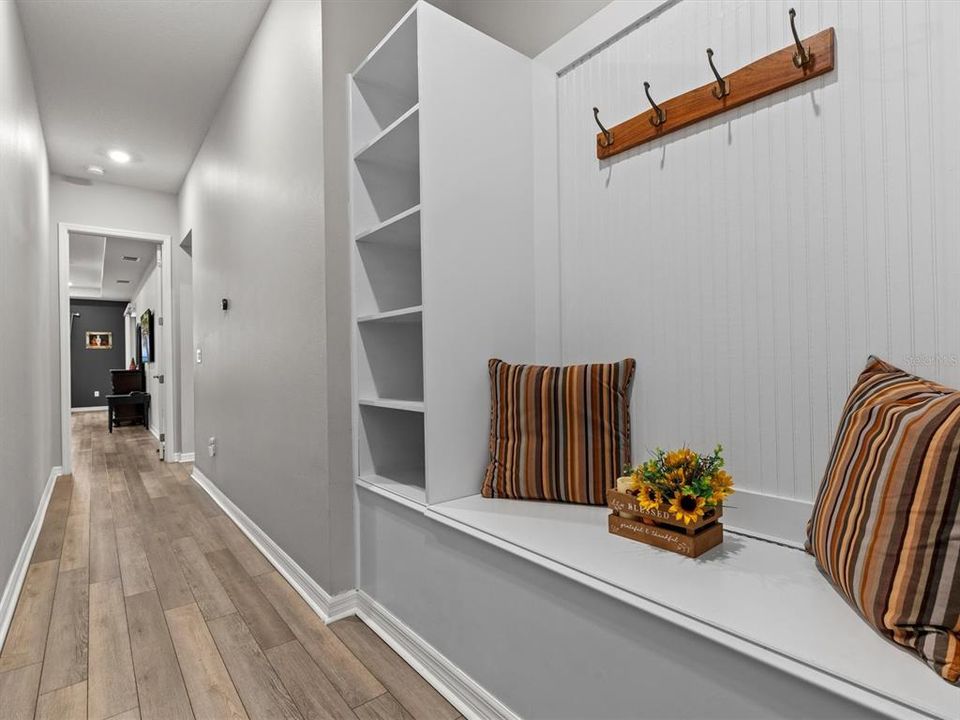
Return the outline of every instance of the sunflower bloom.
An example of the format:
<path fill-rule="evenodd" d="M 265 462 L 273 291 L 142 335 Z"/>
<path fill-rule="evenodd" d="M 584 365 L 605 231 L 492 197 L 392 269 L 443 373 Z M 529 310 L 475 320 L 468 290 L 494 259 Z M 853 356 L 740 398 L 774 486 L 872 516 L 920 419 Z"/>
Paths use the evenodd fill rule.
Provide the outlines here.
<path fill-rule="evenodd" d="M 719 470 L 714 476 L 711 481 L 712 495 L 712 501 L 719 502 L 730 496 L 733 492 L 733 485 L 732 476 L 724 470 Z"/>
<path fill-rule="evenodd" d="M 676 493 L 673 498 L 670 505 L 669 510 L 674 516 L 676 520 L 683 521 L 685 525 L 698 521 L 704 516 L 705 498 L 691 495 Z"/>
<path fill-rule="evenodd" d="M 648 484 L 644 484 L 641 488 L 640 492 L 637 497 L 639 505 L 645 510 L 652 510 L 658 508 L 662 501 L 662 496 L 657 488 Z"/>
<path fill-rule="evenodd" d="M 688 448 L 681 448 L 681 449 L 669 452 L 665 455 L 665 462 L 668 467 L 675 468 L 688 468 L 693 466 L 698 459 L 696 454 Z"/>
<path fill-rule="evenodd" d="M 686 475 L 683 469 L 676 469 L 667 473 L 665 477 L 666 481 L 675 487 L 679 488 L 683 486 L 686 480 Z"/>

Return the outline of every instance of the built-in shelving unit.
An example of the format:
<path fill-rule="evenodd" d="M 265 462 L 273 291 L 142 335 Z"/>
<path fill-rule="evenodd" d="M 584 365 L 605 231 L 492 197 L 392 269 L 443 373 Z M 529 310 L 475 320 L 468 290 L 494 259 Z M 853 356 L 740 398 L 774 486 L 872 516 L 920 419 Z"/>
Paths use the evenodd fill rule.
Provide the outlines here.
<path fill-rule="evenodd" d="M 485 458 L 489 417 L 486 359 L 497 354 L 523 361 L 533 361 L 533 281 L 530 117 L 516 108 L 530 106 L 529 60 L 428 4 L 419 1 L 350 76 L 353 258 L 357 485 L 407 505 L 422 506 L 478 492 Z"/>
<path fill-rule="evenodd" d="M 379 45 L 353 76 L 351 108 L 354 168 L 352 203 L 356 245 L 355 292 L 357 330 L 358 430 L 358 482 L 392 497 L 419 504 L 426 504 L 423 379 L 421 245 L 420 241 L 419 102 L 417 74 L 417 16 L 413 12 Z"/>

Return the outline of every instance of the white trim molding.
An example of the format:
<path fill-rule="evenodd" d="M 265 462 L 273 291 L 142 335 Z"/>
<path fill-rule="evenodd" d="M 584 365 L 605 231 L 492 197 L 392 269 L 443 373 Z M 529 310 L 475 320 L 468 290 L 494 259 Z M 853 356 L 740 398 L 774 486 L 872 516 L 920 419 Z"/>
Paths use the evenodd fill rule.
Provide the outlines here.
<path fill-rule="evenodd" d="M 50 471 L 33 520 L 25 538 L 6 584 L 0 597 L 0 648 L 4 644 L 13 616 L 21 589 L 26 577 L 32 555 L 37 542 L 56 479 L 63 474 L 61 466 L 55 466 Z"/>
<path fill-rule="evenodd" d="M 398 654 L 469 720 L 520 720 L 519 716 L 427 642 L 392 613 L 360 589 L 356 594 L 356 615 L 375 632 Z"/>
<path fill-rule="evenodd" d="M 314 611 L 327 623 L 353 615 L 355 604 L 353 590 L 333 597 L 318 584 L 258 526 L 217 487 L 204 473 L 194 466 L 191 473 L 192 478 L 221 508 L 260 551 L 264 556 L 303 598 Z"/>
<path fill-rule="evenodd" d="M 173 310 L 172 252 L 170 235 L 86 225 L 69 222 L 57 222 L 58 246 L 58 282 L 60 382 L 61 438 L 62 455 L 61 462 L 64 474 L 71 474 L 71 381 L 70 344 L 69 237 L 72 232 L 106 237 L 138 240 L 153 243 L 162 247 L 160 316 L 164 318 L 163 328 L 158 330 L 160 356 L 158 364 L 159 372 L 166 375 L 165 388 L 161 391 L 162 397 L 155 398 L 152 406 L 162 418 L 160 433 L 165 425 L 171 429 L 166 434 L 168 445 L 175 447 L 178 441 L 178 429 L 170 420 L 174 415 L 177 400 L 174 388 L 179 386 L 178 370 L 173 361 L 173 339 L 179 330 Z"/>
<path fill-rule="evenodd" d="M 95 406 L 93 407 L 85 407 L 71 408 L 71 413 L 77 413 L 100 412 L 105 412 L 108 410 L 108 406 Z"/>
<path fill-rule="evenodd" d="M 191 463 L 195 461 L 195 452 L 191 452 L 187 453 L 177 453 L 173 455 L 173 462 L 182 463 Z"/>

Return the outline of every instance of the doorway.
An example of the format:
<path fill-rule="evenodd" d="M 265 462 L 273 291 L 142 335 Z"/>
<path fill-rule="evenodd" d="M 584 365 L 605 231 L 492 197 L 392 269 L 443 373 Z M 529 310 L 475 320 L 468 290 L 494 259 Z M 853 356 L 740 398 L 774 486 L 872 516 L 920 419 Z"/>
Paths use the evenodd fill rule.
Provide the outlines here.
<path fill-rule="evenodd" d="M 142 294 L 143 304 L 150 307 L 137 308 L 131 301 L 125 314 L 137 324 L 144 317 L 144 327 L 152 326 L 153 348 L 145 342 L 137 343 L 131 338 L 116 338 L 116 342 L 124 344 L 124 367 L 133 359 L 143 363 L 145 379 L 144 390 L 150 393 L 150 429 L 157 441 L 159 459 L 166 460 L 170 410 L 173 406 L 172 353 L 174 328 L 167 321 L 172 297 L 171 256 L 171 239 L 169 235 L 91 226 L 61 222 L 58 226 L 59 262 L 59 298 L 61 385 L 60 389 L 62 462 L 64 474 L 72 473 L 71 442 L 71 412 L 73 404 L 72 358 L 73 328 L 76 319 L 71 308 L 71 295 L 80 294 L 92 299 L 109 299 L 113 291 L 114 280 L 107 271 L 111 262 L 124 262 L 123 251 L 124 243 L 138 243 L 152 253 L 152 257 L 138 257 L 148 253 L 133 253 L 140 262 L 156 263 L 155 271 L 155 291 Z M 96 250 L 96 239 L 103 243 L 98 287 L 95 272 L 83 272 L 85 287 L 71 287 L 71 242 L 77 252 L 83 243 Z M 115 246 L 115 250 L 108 257 L 107 246 Z M 105 396 L 101 404 L 107 405 Z M 108 432 L 105 424 L 102 432 Z"/>

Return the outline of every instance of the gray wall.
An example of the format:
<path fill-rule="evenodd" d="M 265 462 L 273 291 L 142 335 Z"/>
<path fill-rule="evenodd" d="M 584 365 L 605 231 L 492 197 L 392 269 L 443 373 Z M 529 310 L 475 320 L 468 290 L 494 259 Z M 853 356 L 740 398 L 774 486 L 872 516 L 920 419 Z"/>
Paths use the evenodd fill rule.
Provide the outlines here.
<path fill-rule="evenodd" d="M 112 392 L 110 369 L 125 368 L 129 361 L 124 352 L 125 328 L 124 310 L 127 302 L 89 300 L 70 300 L 71 317 L 75 312 L 81 315 L 72 319 L 70 336 L 71 348 L 71 408 L 106 406 L 106 396 Z M 86 348 L 86 332 L 113 332 L 111 350 Z M 95 397 L 94 392 L 99 392 L 99 397 Z"/>
<path fill-rule="evenodd" d="M 180 453 L 194 453 L 194 401 L 193 386 L 194 364 L 193 322 L 192 258 L 180 248 L 178 240 L 174 253 L 181 260 L 175 268 L 174 284 L 177 312 L 176 316 L 179 329 L 177 355 L 179 359 L 178 364 L 179 403 L 177 420 L 180 428 Z"/>
<path fill-rule="evenodd" d="M 203 350 L 203 364 L 194 365 L 196 466 L 323 587 L 330 588 L 330 507 L 328 501 L 326 391 L 321 53 L 321 16 L 319 0 L 308 2 L 275 2 L 268 8 L 180 192 L 181 237 L 191 228 L 194 242 L 193 269 L 194 342 Z M 217 437 L 217 456 L 207 456 L 207 439 Z M 230 300 L 230 310 L 221 311 L 220 298 Z"/>
<path fill-rule="evenodd" d="M 6 310 L 0 314 L 0 522 L 0 593 L 7 581 L 35 513 L 49 472 L 60 460 L 58 328 L 56 275 L 57 255 L 47 230 L 48 172 L 46 151 L 21 27 L 15 3 L 0 3 L 0 306 Z"/>

